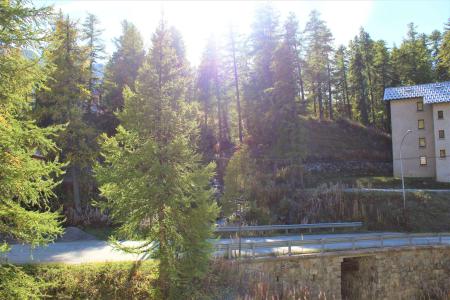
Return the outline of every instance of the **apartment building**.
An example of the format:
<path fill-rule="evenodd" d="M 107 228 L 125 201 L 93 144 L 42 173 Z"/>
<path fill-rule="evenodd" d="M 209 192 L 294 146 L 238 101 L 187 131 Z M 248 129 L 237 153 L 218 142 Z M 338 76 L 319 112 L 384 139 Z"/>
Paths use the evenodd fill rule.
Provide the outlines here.
<path fill-rule="evenodd" d="M 401 176 L 400 158 L 402 158 L 404 177 L 432 177 L 441 182 L 450 182 L 450 139 L 450 81 L 445 82 L 388 88 L 385 89 L 384 100 L 390 102 L 391 114 L 392 136 L 393 164 L 394 176 Z"/>

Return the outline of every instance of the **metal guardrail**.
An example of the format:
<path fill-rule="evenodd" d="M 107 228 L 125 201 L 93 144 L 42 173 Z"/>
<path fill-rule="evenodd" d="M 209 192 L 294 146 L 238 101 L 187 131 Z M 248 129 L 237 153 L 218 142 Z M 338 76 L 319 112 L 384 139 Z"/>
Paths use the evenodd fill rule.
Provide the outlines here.
<path fill-rule="evenodd" d="M 393 240 L 405 240 L 404 244 L 391 246 L 391 247 L 400 246 L 429 245 L 443 245 L 442 238 L 450 238 L 450 233 L 427 233 L 419 233 L 417 234 L 392 234 L 388 235 L 384 234 L 376 236 L 372 235 L 368 236 L 350 237 L 330 238 L 307 240 L 292 241 L 292 240 L 279 241 L 247 242 L 241 242 L 240 247 L 241 250 L 251 250 L 251 257 L 255 257 L 257 248 L 288 248 L 288 255 L 292 255 L 292 247 L 296 247 L 308 245 L 319 245 L 319 249 L 308 249 L 307 253 L 316 252 L 320 252 L 321 253 L 327 251 L 326 245 L 342 243 L 350 243 L 351 247 L 346 247 L 329 249 L 329 251 L 338 251 L 362 249 L 377 248 L 388 248 L 389 246 L 385 244 L 386 241 Z M 231 260 L 233 251 L 239 250 L 239 244 L 235 243 L 219 243 L 214 246 L 216 251 L 225 251 L 226 256 Z M 372 241 L 378 243 L 374 246 L 368 246 L 357 245 L 358 242 L 363 242 L 365 241 Z M 294 251 L 299 254 L 306 252 L 304 251 Z M 426 239 L 423 244 L 421 240 Z M 433 242 L 429 240 L 433 238 Z"/>
<path fill-rule="evenodd" d="M 363 223 L 361 222 L 340 222 L 338 223 L 326 223 L 304 224 L 277 225 L 269 225 L 247 226 L 232 226 L 216 227 L 215 232 L 219 233 L 222 232 L 237 232 L 242 231 L 240 232 L 257 231 L 271 231 L 284 230 L 287 232 L 290 230 L 309 229 L 310 231 L 313 229 L 327 229 L 331 228 L 334 233 L 335 228 L 353 228 L 362 227 Z"/>

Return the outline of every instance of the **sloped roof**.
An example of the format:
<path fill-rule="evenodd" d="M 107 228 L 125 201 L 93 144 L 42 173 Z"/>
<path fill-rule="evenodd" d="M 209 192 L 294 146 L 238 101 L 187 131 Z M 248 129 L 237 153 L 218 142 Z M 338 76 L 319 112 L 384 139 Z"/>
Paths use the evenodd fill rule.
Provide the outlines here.
<path fill-rule="evenodd" d="M 422 97 L 425 104 L 444 102 L 450 102 L 450 81 L 443 82 L 408 86 L 386 88 L 384 94 L 384 100 L 388 101 L 391 100 L 403 99 L 412 98 Z"/>

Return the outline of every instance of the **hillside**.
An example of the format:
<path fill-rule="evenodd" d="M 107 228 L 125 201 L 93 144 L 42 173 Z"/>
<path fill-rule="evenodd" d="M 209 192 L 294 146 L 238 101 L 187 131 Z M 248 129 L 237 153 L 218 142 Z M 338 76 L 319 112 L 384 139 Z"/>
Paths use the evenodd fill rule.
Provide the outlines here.
<path fill-rule="evenodd" d="M 392 160 L 391 139 L 389 135 L 382 132 L 345 119 L 340 119 L 336 121 L 312 119 L 313 118 L 301 118 L 305 128 L 307 151 L 307 161 L 326 161 L 330 162 L 339 161 L 372 161 L 389 162 Z"/>

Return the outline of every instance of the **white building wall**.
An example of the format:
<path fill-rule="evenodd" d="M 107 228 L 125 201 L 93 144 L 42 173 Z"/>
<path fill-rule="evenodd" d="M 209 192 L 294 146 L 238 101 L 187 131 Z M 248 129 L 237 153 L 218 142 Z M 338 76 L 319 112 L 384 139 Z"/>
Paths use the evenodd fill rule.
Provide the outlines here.
<path fill-rule="evenodd" d="M 442 182 L 450 182 L 450 103 L 435 103 L 433 106 L 434 133 L 435 139 L 435 149 L 436 171 L 436 180 Z M 440 149 L 445 149 L 447 157 L 443 158 L 440 158 Z M 439 130 L 444 130 L 445 134 L 445 138 L 440 140 L 439 135 Z M 438 119 L 438 111 L 443 111 L 443 119 Z"/>
<path fill-rule="evenodd" d="M 424 111 L 417 111 L 417 102 L 422 100 L 422 98 L 413 98 L 415 99 L 395 100 L 390 100 L 391 112 L 392 136 L 393 158 L 393 166 L 394 176 L 401 177 L 400 164 L 400 145 L 403 137 L 407 130 L 413 130 L 406 138 L 403 144 L 402 151 L 404 173 L 405 177 L 436 177 L 435 143 L 434 138 L 433 113 L 433 109 L 432 105 L 424 105 Z M 419 137 L 426 137 L 426 148 L 419 147 Z M 425 129 L 418 129 L 418 119 L 425 119 Z M 420 164 L 420 156 L 427 156 L 427 166 L 421 166 Z"/>

